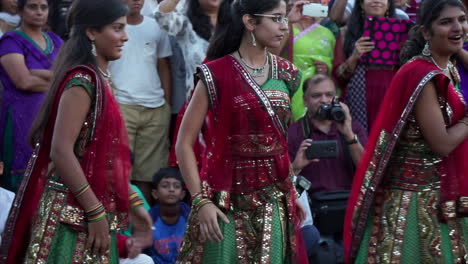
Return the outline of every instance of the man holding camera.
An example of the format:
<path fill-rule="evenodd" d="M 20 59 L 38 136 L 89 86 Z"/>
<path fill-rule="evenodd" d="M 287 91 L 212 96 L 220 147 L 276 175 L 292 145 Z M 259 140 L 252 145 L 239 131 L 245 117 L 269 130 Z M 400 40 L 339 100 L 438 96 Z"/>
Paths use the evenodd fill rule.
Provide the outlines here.
<path fill-rule="evenodd" d="M 311 198 L 311 205 L 315 224 L 322 236 L 331 239 L 326 243 L 322 243 L 318 253 L 323 255 L 315 259 L 314 263 L 340 263 L 345 260 L 342 256 L 341 241 L 343 223 L 347 200 L 353 179 L 354 171 L 363 153 L 363 146 L 367 140 L 366 130 L 356 121 L 352 120 L 348 107 L 336 99 L 336 89 L 335 84 L 329 76 L 321 74 L 317 74 L 305 81 L 302 88 L 304 104 L 308 109 L 306 115 L 289 127 L 288 134 L 289 154 L 292 161 L 292 166 L 295 175 L 301 175 L 311 182 L 308 192 Z M 325 256 L 332 253 L 333 257 Z M 329 258 L 338 260 L 332 262 Z M 324 244 L 327 249 L 323 252 Z"/>

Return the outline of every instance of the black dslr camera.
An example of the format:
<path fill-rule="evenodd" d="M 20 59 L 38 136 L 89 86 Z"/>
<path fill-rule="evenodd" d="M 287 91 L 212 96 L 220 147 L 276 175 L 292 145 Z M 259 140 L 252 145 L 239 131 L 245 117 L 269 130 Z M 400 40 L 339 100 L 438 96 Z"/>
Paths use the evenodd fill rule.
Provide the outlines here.
<path fill-rule="evenodd" d="M 323 120 L 331 120 L 335 121 L 342 122 L 345 120 L 345 115 L 344 111 L 339 102 L 337 98 L 334 98 L 331 104 L 325 104 L 320 106 L 317 110 L 316 114 L 316 118 Z"/>

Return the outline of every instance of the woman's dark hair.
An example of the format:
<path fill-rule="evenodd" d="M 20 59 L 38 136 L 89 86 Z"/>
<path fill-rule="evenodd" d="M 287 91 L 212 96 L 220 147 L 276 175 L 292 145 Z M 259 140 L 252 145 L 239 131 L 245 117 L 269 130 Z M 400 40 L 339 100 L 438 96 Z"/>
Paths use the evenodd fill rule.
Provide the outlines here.
<path fill-rule="evenodd" d="M 89 65 L 97 69 L 97 63 L 95 58 L 91 52 L 92 47 L 91 40 L 87 37 L 86 32 L 87 28 L 101 31 L 103 27 L 112 23 L 119 18 L 125 16 L 128 12 L 128 6 L 120 0 L 75 0 L 72 5 L 68 14 L 67 23 L 70 33 L 69 38 L 63 45 L 54 63 L 53 78 L 49 92 L 32 126 L 30 134 L 30 144 L 34 145 L 37 141 L 42 139 L 42 134 L 47 123 L 53 103 L 53 99 L 62 79 L 67 71 L 78 65 Z"/>
<path fill-rule="evenodd" d="M 17 0 L 17 10 L 20 11 L 24 10 L 24 8 L 28 0 Z M 49 5 L 49 1 L 47 1 L 48 3 Z"/>
<path fill-rule="evenodd" d="M 213 60 L 222 57 L 233 52 L 239 48 L 244 32 L 244 26 L 242 18 L 245 14 L 261 14 L 278 7 L 278 6 L 282 0 L 238 0 L 232 1 L 228 0 L 224 0 L 221 5 L 218 13 L 218 17 L 216 29 L 214 35 L 211 40 L 207 53 L 207 60 Z M 257 18 L 257 23 L 259 23 L 260 18 Z"/>
<path fill-rule="evenodd" d="M 421 30 L 423 27 L 430 30 L 432 34 L 431 24 L 438 18 L 445 7 L 449 6 L 458 7 L 466 12 L 466 8 L 463 3 L 459 0 L 424 0 L 419 10 L 418 17 L 418 23 L 410 29 L 408 40 L 404 44 L 401 51 L 400 56 L 400 63 L 403 64 L 415 56 L 421 54 L 422 51 L 426 42 L 422 34 Z"/>
<path fill-rule="evenodd" d="M 350 16 L 347 23 L 347 28 L 345 36 L 344 45 L 344 50 L 346 57 L 351 56 L 354 48 L 355 42 L 362 36 L 364 29 L 364 25 L 366 18 L 364 11 L 361 5 L 363 4 L 364 0 L 360 0 L 355 2 L 354 7 Z M 388 5 L 388 9 L 386 15 L 388 17 L 394 18 L 395 14 L 394 0 L 387 0 Z"/>
<path fill-rule="evenodd" d="M 190 0 L 189 5 L 187 11 L 187 15 L 192 25 L 194 30 L 199 36 L 207 41 L 211 38 L 214 28 L 212 24 L 209 16 L 205 14 L 204 10 L 200 7 L 199 0 Z"/>

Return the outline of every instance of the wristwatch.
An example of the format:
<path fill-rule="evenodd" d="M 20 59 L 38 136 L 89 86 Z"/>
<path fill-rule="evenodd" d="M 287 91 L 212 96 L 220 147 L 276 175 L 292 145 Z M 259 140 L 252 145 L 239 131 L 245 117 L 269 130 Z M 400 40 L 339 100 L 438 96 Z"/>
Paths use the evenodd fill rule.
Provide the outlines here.
<path fill-rule="evenodd" d="M 357 134 L 354 134 L 353 139 L 349 141 L 347 141 L 345 142 L 349 145 L 357 144 L 359 142 L 358 139 Z"/>

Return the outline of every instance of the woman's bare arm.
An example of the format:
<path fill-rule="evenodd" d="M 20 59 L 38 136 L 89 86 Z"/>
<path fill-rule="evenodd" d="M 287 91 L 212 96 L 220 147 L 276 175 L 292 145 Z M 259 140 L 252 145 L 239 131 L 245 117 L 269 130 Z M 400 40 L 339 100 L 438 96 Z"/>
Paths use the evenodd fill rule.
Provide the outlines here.
<path fill-rule="evenodd" d="M 195 91 L 183 118 L 179 131 L 176 144 L 176 153 L 182 175 L 191 195 L 201 191 L 201 183 L 196 160 L 193 148 L 195 142 L 202 127 L 208 108 L 208 97 L 206 87 L 203 82 L 199 81 L 195 89 Z"/>
<path fill-rule="evenodd" d="M 57 172 L 61 177 L 65 185 L 73 192 L 88 183 L 79 162 L 74 152 L 74 146 L 91 105 L 91 100 L 89 95 L 82 87 L 76 86 L 68 89 L 64 91 L 60 100 L 52 141 L 50 156 L 55 166 Z M 88 223 L 88 234 L 87 248 L 93 248 L 94 253 L 103 253 L 109 249 L 110 242 L 109 235 L 109 227 L 106 218 L 96 222 Z M 76 199 L 85 211 L 87 211 L 99 202 L 91 187 Z"/>
<path fill-rule="evenodd" d="M 468 125 L 461 123 L 455 124 L 454 126 L 447 128 L 444 119 L 442 112 L 440 108 L 437 96 L 436 88 L 433 82 L 429 82 L 423 89 L 416 103 L 414 111 L 416 119 L 421 129 L 423 136 L 428 143 L 432 151 L 442 156 L 446 156 L 458 146 L 468 135 Z M 468 117 L 465 116 L 462 120 L 466 121 L 468 124 Z"/>
<path fill-rule="evenodd" d="M 6 71 L 16 88 L 22 90 L 32 92 L 44 92 L 49 90 L 50 83 L 44 79 L 33 74 L 30 71 L 26 66 L 23 54 L 11 53 L 5 55 L 0 58 L 0 62 Z"/>

